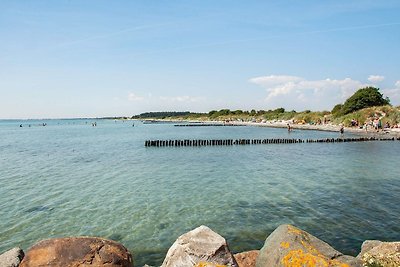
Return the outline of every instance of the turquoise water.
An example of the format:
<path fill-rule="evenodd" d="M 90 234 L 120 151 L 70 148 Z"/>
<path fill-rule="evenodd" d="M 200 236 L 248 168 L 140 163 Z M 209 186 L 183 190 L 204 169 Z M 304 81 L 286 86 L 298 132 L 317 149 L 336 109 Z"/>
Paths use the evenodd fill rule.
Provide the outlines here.
<path fill-rule="evenodd" d="M 268 234 L 282 223 L 290 223 L 310 232 L 345 253 L 356 254 L 364 239 L 400 240 L 400 180 L 398 164 L 400 160 L 400 142 L 328 143 L 235 146 L 225 147 L 143 147 L 146 139 L 245 138 L 315 138 L 338 137 L 338 132 L 295 131 L 289 134 L 286 130 L 258 127 L 174 127 L 170 124 L 145 125 L 138 122 L 132 128 L 132 122 L 97 120 L 97 127 L 92 127 L 90 120 L 49 120 L 45 121 L 0 121 L 0 252 L 15 246 L 26 249 L 38 240 L 52 237 L 84 235 L 101 236 L 121 242 L 133 252 L 136 264 L 160 265 L 167 250 L 178 236 L 202 224 L 209 226 L 227 239 L 233 252 L 260 248 Z M 46 122 L 46 127 L 37 125 Z"/>

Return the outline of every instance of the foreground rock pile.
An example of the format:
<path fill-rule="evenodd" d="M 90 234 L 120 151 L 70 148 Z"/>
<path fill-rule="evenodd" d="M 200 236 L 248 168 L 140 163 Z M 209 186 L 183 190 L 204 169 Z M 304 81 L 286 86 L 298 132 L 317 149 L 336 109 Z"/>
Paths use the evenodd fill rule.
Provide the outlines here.
<path fill-rule="evenodd" d="M 372 240 L 368 240 L 363 243 L 360 254 L 356 257 L 344 255 L 323 241 L 302 230 L 290 225 L 282 225 L 269 235 L 261 249 L 236 254 L 232 254 L 225 239 L 206 226 L 201 226 L 179 237 L 169 249 L 161 267 L 307 267 L 400 267 L 400 242 L 384 242 Z M 26 254 L 19 248 L 12 249 L 0 255 L 0 267 L 32 267 L 43 266 L 66 267 L 101 266 L 114 267 L 133 267 L 133 258 L 130 252 L 122 245 L 114 241 L 93 237 L 70 237 L 45 240 L 37 243 L 28 250 Z"/>

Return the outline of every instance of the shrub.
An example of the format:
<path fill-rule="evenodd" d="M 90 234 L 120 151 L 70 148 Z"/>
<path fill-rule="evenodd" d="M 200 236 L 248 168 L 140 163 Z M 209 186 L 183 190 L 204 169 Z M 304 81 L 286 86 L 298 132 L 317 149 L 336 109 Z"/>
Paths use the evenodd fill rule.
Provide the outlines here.
<path fill-rule="evenodd" d="M 335 105 L 331 112 L 335 117 L 337 117 L 341 115 L 342 114 L 342 110 L 343 104 L 338 104 L 336 105 Z"/>
<path fill-rule="evenodd" d="M 341 108 L 339 113 L 346 114 L 365 108 L 375 106 L 381 106 L 389 104 L 389 98 L 384 99 L 378 88 L 372 87 L 366 87 L 360 89 L 356 92 L 349 98 L 345 102 Z"/>

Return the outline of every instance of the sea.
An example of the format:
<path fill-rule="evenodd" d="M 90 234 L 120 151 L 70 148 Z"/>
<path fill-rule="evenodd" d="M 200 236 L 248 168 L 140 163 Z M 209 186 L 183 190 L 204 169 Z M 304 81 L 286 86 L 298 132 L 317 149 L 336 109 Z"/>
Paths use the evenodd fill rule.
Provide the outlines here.
<path fill-rule="evenodd" d="M 400 240 L 400 141 L 339 143 L 314 143 L 192 147 L 144 147 L 145 140 L 193 139 L 282 138 L 338 138 L 340 133 L 332 132 L 296 130 L 289 132 L 285 129 L 249 126 L 241 127 L 175 127 L 173 123 L 147 124 L 137 121 L 78 119 L 70 120 L 0 120 L 0 253 L 17 246 L 22 247 L 25 251 L 37 241 L 49 238 L 71 236 L 97 236 L 119 241 L 131 251 L 136 267 L 146 264 L 160 266 L 168 249 L 179 236 L 201 225 L 206 225 L 227 239 L 232 252 L 261 249 L 267 236 L 280 224 L 291 224 L 311 233 L 345 254 L 356 255 L 365 239 L 376 239 L 389 241 Z"/>

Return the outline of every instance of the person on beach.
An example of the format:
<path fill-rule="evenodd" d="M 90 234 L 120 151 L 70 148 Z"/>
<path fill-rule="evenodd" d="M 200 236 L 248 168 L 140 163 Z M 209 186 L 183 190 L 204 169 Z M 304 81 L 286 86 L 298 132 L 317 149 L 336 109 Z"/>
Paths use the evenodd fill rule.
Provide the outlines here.
<path fill-rule="evenodd" d="M 344 126 L 342 125 L 340 125 L 340 133 L 343 137 L 344 131 Z"/>
<path fill-rule="evenodd" d="M 384 129 L 388 129 L 391 128 L 390 125 L 391 124 L 387 121 L 384 126 Z"/>
<path fill-rule="evenodd" d="M 291 131 L 291 127 L 289 123 L 287 123 L 287 128 L 289 133 Z"/>

